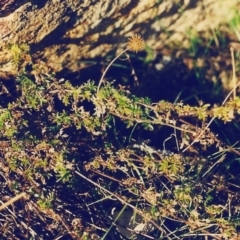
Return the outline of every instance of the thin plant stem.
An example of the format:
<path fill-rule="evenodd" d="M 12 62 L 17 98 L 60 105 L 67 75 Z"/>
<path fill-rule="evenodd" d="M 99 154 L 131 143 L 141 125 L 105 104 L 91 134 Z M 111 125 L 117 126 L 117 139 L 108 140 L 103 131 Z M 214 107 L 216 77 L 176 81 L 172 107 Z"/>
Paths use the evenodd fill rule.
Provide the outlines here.
<path fill-rule="evenodd" d="M 107 67 L 103 73 L 98 85 L 97 91 L 97 95 L 99 91 L 104 78 L 111 65 L 118 59 L 121 55 L 129 50 L 129 48 L 127 48 L 120 53 L 109 63 Z"/>
<path fill-rule="evenodd" d="M 232 75 L 233 86 L 235 90 L 233 92 L 233 99 L 236 99 L 236 88 L 235 88 L 237 83 L 236 80 L 237 80 L 236 77 L 235 65 L 234 50 L 232 46 L 230 49 L 231 53 L 232 63 L 232 67 L 233 77 Z"/>

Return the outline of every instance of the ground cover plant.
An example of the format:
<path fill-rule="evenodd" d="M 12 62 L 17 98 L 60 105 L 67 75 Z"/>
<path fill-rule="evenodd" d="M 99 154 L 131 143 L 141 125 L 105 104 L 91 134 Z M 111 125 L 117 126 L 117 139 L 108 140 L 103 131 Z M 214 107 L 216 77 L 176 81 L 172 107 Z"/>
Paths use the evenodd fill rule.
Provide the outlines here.
<path fill-rule="evenodd" d="M 33 61 L 28 53 L 28 47 L 14 45 L 9 48 L 20 71 L 14 86 L 11 90 L 3 83 L 0 112 L 1 152 L 0 165 L 1 191 L 0 222 L 2 239 L 223 239 L 238 239 L 239 225 L 239 144 L 215 132 L 213 124 L 236 130 L 230 126 L 239 124 L 240 97 L 236 96 L 237 83 L 234 68 L 233 73 L 234 87 L 221 104 L 210 104 L 199 101 L 197 105 L 190 105 L 180 100 L 173 103 L 163 100 L 153 103 L 149 97 L 140 97 L 131 93 L 128 89 L 104 78 L 105 72 L 97 83 L 91 80 L 76 86 L 66 79 L 56 77 L 42 61 Z M 131 51 L 137 52 L 143 49 L 144 41 L 138 34 L 129 39 L 126 49 L 121 54 Z M 168 136 L 156 143 L 137 132 L 145 132 L 149 136 L 156 131 L 167 130 Z M 115 58 L 106 69 L 111 68 Z M 169 141 L 173 143 L 167 148 Z"/>

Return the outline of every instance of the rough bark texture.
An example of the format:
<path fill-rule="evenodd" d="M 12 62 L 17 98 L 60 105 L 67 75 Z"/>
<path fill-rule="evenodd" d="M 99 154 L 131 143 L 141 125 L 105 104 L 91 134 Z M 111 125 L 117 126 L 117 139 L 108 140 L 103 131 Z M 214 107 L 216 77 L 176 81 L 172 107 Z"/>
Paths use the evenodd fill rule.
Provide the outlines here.
<path fill-rule="evenodd" d="M 94 0 L 28 0 L 1 0 L 0 5 L 0 78 L 7 78 L 11 75 L 16 74 L 16 68 L 11 61 L 11 56 L 4 46 L 14 43 L 28 43 L 31 47 L 32 53 L 43 59 L 57 72 L 66 69 L 71 72 L 75 72 L 82 67 L 81 59 L 91 59 L 98 56 L 104 56 L 111 50 L 121 50 L 125 45 L 126 37 L 130 36 L 135 33 L 141 34 L 146 40 L 147 44 L 154 48 L 159 48 L 172 41 L 181 41 L 185 45 L 184 38 L 188 29 L 193 26 L 196 31 L 204 31 L 210 28 L 214 29 L 223 21 L 225 22 L 232 18 L 233 13 L 232 8 L 236 7 L 239 2 L 238 0 L 221 0 L 216 1 L 210 0 L 187 0 L 183 1 L 175 0 L 166 0 L 162 1 L 152 0 L 108 0 L 104 1 Z"/>

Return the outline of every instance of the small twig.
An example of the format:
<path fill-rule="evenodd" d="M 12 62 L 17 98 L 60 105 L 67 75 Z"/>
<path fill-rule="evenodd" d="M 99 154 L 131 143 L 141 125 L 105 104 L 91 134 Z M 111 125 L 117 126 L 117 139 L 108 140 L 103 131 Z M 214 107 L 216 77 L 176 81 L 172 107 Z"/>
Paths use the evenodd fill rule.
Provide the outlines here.
<path fill-rule="evenodd" d="M 110 111 L 108 112 L 115 116 L 120 117 L 120 118 L 129 120 L 139 123 L 145 123 L 156 124 L 160 124 L 164 126 L 168 126 L 184 132 L 188 132 L 193 134 L 196 132 L 188 130 L 169 124 L 165 123 L 164 123 L 158 120 L 158 119 L 153 118 L 152 117 L 153 121 L 149 120 L 145 120 L 144 118 L 144 120 L 128 117 L 118 114 L 117 113 L 113 111 Z"/>
<path fill-rule="evenodd" d="M 212 118 L 206 126 L 201 132 L 193 141 L 192 143 L 185 148 L 182 152 L 184 152 L 190 148 L 193 144 L 199 140 L 206 130 L 207 129 L 208 129 L 211 124 L 216 118 L 217 117 L 212 117 Z M 224 100 L 222 104 L 222 106 L 223 106 L 230 96 L 240 84 L 240 81 L 230 92 Z"/>
<path fill-rule="evenodd" d="M 1 211 L 10 205 L 11 205 L 15 202 L 19 200 L 21 198 L 25 197 L 26 195 L 26 193 L 24 192 L 20 194 L 19 194 L 12 198 L 8 201 L 0 206 L 0 211 Z"/>
<path fill-rule="evenodd" d="M 231 204 L 232 196 L 230 195 L 228 195 L 229 198 L 228 199 L 229 205 L 228 203 L 229 207 L 229 210 L 228 208 L 229 212 L 228 221 L 232 220 L 231 219 L 231 215 L 232 217 L 231 212 Z"/>
<path fill-rule="evenodd" d="M 202 176 L 202 178 L 206 176 L 217 164 L 221 162 L 225 159 L 226 155 L 224 154 L 218 161 L 214 163 L 212 167 L 207 170 Z"/>
<path fill-rule="evenodd" d="M 130 65 L 132 70 L 131 75 L 133 76 L 134 80 L 134 86 L 139 86 L 139 81 L 134 68 L 132 64 L 131 60 L 128 54 L 127 53 L 126 51 L 125 53 L 127 57 L 127 59 Z"/>
<path fill-rule="evenodd" d="M 91 169 L 89 170 L 104 177 L 112 180 L 113 181 L 118 182 L 120 184 L 123 182 L 117 179 L 107 175 L 98 171 Z"/>
<path fill-rule="evenodd" d="M 176 141 L 176 144 L 178 152 L 179 152 L 179 147 L 177 139 L 176 132 L 176 128 L 174 128 L 174 131 L 175 133 L 170 135 L 170 137 L 166 138 L 163 143 L 163 150 L 166 151 L 166 142 L 171 139 L 173 138 L 171 137 L 174 137 Z"/>

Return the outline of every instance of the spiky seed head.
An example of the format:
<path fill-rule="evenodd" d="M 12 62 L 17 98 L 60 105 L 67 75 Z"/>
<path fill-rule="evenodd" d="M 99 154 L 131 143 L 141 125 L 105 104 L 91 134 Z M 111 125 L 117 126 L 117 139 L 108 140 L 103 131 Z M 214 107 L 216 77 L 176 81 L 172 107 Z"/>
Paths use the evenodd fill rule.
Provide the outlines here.
<path fill-rule="evenodd" d="M 144 49 L 145 43 L 143 39 L 140 35 L 136 34 L 135 35 L 129 38 L 128 41 L 127 47 L 130 51 L 137 52 L 142 51 Z"/>

